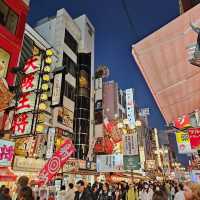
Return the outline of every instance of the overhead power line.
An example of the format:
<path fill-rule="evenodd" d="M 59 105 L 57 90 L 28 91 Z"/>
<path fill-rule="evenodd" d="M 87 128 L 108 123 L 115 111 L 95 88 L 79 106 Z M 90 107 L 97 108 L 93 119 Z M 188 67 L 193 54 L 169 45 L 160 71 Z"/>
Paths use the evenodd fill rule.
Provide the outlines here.
<path fill-rule="evenodd" d="M 131 29 L 135 35 L 136 36 L 136 40 L 140 39 L 139 38 L 139 36 L 137 32 L 133 21 L 129 13 L 126 2 L 125 0 L 121 0 L 122 6 L 125 13 L 127 17 L 129 25 L 130 25 Z"/>

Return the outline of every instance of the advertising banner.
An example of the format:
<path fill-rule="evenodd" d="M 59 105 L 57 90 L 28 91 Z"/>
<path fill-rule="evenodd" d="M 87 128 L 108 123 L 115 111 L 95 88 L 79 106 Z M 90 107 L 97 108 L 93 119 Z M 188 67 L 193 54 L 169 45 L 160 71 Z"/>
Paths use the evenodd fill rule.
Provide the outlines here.
<path fill-rule="evenodd" d="M 25 156 L 24 157 L 28 155 L 29 157 L 33 156 L 35 144 L 35 139 L 32 137 L 24 137 L 22 138 L 16 139 L 15 144 L 15 155 L 21 156 Z"/>
<path fill-rule="evenodd" d="M 35 106 L 36 95 L 37 94 L 32 92 L 30 93 L 26 93 L 22 94 L 18 102 L 18 104 L 16 108 L 16 114 L 20 114 L 26 112 L 33 111 Z"/>
<path fill-rule="evenodd" d="M 180 117 L 175 120 L 174 123 L 175 127 L 179 129 L 183 129 L 189 126 L 190 126 L 190 120 L 188 116 L 186 115 L 184 115 Z"/>
<path fill-rule="evenodd" d="M 200 128 L 193 128 L 188 130 L 190 140 L 191 148 L 194 149 L 200 149 Z"/>
<path fill-rule="evenodd" d="M 97 172 L 119 172 L 123 170 L 123 156 L 122 154 L 118 154 L 114 155 L 114 154 L 112 155 L 97 155 L 97 162 L 96 160 L 97 167 L 96 165 Z"/>
<path fill-rule="evenodd" d="M 152 170 L 156 169 L 156 164 L 155 160 L 146 160 L 145 163 L 145 168 L 148 170 Z"/>
<path fill-rule="evenodd" d="M 0 140 L 0 166 L 11 166 L 11 164 L 14 154 L 14 149 L 15 143 L 13 142 L 8 141 L 4 140 Z"/>
<path fill-rule="evenodd" d="M 133 133 L 135 134 L 131 134 L 123 135 L 123 147 L 124 155 L 138 155 L 139 151 L 138 152 L 138 148 L 137 133 Z"/>
<path fill-rule="evenodd" d="M 34 90 L 37 89 L 38 81 L 38 75 L 39 77 L 38 73 L 34 73 L 36 74 L 29 74 L 24 77 L 23 76 L 21 87 L 23 93 L 29 92 Z"/>
<path fill-rule="evenodd" d="M 13 98 L 14 96 L 14 94 L 13 94 L 8 90 L 6 81 L 4 79 L 0 78 L 0 111 L 6 109 L 9 105 L 9 104 Z"/>
<path fill-rule="evenodd" d="M 140 159 L 139 156 L 128 155 L 124 155 L 126 156 L 123 156 L 124 168 L 124 170 L 139 170 L 141 167 L 140 163 Z"/>
<path fill-rule="evenodd" d="M 133 89 L 127 89 L 126 92 L 126 97 L 127 109 L 126 107 L 127 111 L 127 116 L 129 123 L 130 128 L 134 128 L 135 126 L 135 113 L 134 106 L 133 93 Z"/>
<path fill-rule="evenodd" d="M 15 156 L 13 164 L 13 170 L 25 172 L 37 172 L 41 170 L 45 163 L 46 162 L 42 159 L 28 158 L 30 157 L 26 158 L 21 156 Z"/>
<path fill-rule="evenodd" d="M 185 132 L 177 132 L 176 135 L 177 144 L 179 153 L 182 154 L 187 154 L 192 152 L 191 146 L 190 143 L 189 134 Z"/>
<path fill-rule="evenodd" d="M 62 77 L 62 73 L 57 73 L 54 77 L 53 91 L 52 100 L 52 106 L 54 106 L 60 104 L 61 92 Z"/>
<path fill-rule="evenodd" d="M 55 128 L 49 128 L 48 137 L 47 142 L 46 157 L 48 159 L 52 157 L 54 148 L 55 134 Z"/>
<path fill-rule="evenodd" d="M 58 151 L 55 152 L 53 156 L 49 159 L 42 169 L 39 174 L 39 181 L 40 185 L 42 185 L 46 184 L 50 181 L 52 180 L 52 179 L 59 171 L 64 165 L 70 157 L 75 151 L 75 149 L 74 145 L 73 145 L 71 140 L 66 140 L 65 142 Z"/>
<path fill-rule="evenodd" d="M 25 74 L 29 74 L 37 71 L 40 70 L 41 62 L 41 56 L 33 56 L 27 60 L 25 65 L 23 69 L 23 70 Z"/>
<path fill-rule="evenodd" d="M 21 136 L 25 135 L 29 135 L 31 134 L 32 122 L 33 118 L 33 114 L 31 113 L 21 113 L 23 114 L 16 115 L 14 116 L 13 123 L 12 128 L 13 126 L 13 137 Z"/>

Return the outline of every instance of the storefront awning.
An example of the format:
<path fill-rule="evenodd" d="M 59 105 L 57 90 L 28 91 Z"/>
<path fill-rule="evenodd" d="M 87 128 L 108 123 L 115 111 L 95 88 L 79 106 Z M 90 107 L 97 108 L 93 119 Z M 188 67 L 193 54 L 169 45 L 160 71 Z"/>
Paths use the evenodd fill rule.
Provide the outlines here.
<path fill-rule="evenodd" d="M 16 181 L 17 177 L 14 173 L 15 172 L 11 172 L 13 171 L 8 167 L 0 167 L 0 182 L 7 182 Z"/>
<path fill-rule="evenodd" d="M 198 14 L 200 11 L 200 4 L 184 14 L 180 16 L 162 28 L 133 46 L 132 51 L 133 56 L 141 71 L 166 121 L 171 122 L 176 118 L 185 114 L 191 113 L 200 108 L 200 68 L 189 63 L 188 48 L 192 45 L 196 45 L 197 35 L 190 27 L 190 22 L 191 22 L 200 28 L 200 18 Z"/>

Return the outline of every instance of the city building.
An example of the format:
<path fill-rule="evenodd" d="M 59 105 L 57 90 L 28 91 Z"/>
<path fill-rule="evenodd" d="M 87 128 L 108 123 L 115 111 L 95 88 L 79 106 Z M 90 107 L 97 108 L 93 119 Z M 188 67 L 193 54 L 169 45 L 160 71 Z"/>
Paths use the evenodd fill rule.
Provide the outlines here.
<path fill-rule="evenodd" d="M 0 0 L 0 81 L 1 94 L 0 97 L 0 131 L 4 131 L 5 121 L 7 120 L 8 114 L 4 113 L 5 109 L 9 107 L 10 102 L 14 95 L 9 92 L 8 86 L 13 86 L 15 78 L 15 74 L 12 72 L 12 68 L 18 67 L 19 61 L 19 57 L 21 50 L 24 32 L 26 20 L 28 14 L 29 8 L 29 1 L 15 0 Z"/>
<path fill-rule="evenodd" d="M 133 56 L 137 63 L 147 83 L 158 106 L 163 116 L 168 124 L 172 122 L 177 118 L 183 115 L 188 115 L 199 109 L 200 94 L 198 92 L 200 88 L 198 83 L 200 78 L 199 72 L 199 68 L 190 63 L 190 58 L 188 54 L 192 46 L 196 45 L 197 35 L 190 26 L 190 22 L 195 23 L 198 27 L 199 23 L 199 18 L 197 14 L 200 10 L 200 5 L 198 5 L 191 9 L 183 15 L 180 16 L 171 22 L 133 46 L 132 51 Z"/>
<path fill-rule="evenodd" d="M 39 21 L 35 29 L 58 51 L 59 59 L 57 63 L 57 67 L 54 71 L 54 82 L 52 102 L 53 110 L 53 126 L 61 130 L 65 134 L 73 134 L 73 136 L 76 148 L 76 157 L 83 159 L 86 158 L 89 147 L 89 139 L 94 135 L 93 126 L 93 100 L 94 90 L 93 92 L 94 85 L 93 81 L 94 73 L 94 48 L 95 30 L 88 18 L 84 15 L 76 19 L 72 19 L 65 9 L 59 9 L 55 17 L 46 18 Z"/>
<path fill-rule="evenodd" d="M 126 96 L 125 92 L 121 89 L 119 88 L 118 84 L 114 81 L 103 82 L 103 104 L 104 116 L 108 118 L 110 121 L 120 119 L 122 120 L 127 118 L 126 113 Z"/>
<path fill-rule="evenodd" d="M 182 14 L 190 9 L 200 3 L 200 1 L 198 0 L 179 0 L 180 14 Z"/>

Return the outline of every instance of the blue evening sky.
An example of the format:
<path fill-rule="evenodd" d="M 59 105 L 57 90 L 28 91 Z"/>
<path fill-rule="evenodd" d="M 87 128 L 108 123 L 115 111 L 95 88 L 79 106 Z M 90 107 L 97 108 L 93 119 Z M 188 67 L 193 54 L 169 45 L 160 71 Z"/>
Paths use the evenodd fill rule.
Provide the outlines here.
<path fill-rule="evenodd" d="M 96 67 L 100 64 L 106 64 L 110 69 L 110 78 L 118 82 L 120 87 L 123 89 L 132 87 L 135 88 L 135 96 L 137 104 L 142 107 L 149 107 L 151 112 L 150 119 L 150 126 L 160 128 L 158 129 L 163 129 L 164 121 L 160 112 L 136 64 L 135 63 L 131 54 L 131 45 L 135 43 L 164 25 L 176 17 L 179 13 L 178 0 L 155 0 L 151 1 L 147 0 L 125 0 L 129 13 L 137 33 L 134 32 L 130 25 L 126 14 L 123 8 L 122 0 L 32 0 L 29 17 L 29 21 L 30 25 L 34 26 L 38 20 L 47 16 L 52 16 L 56 14 L 56 10 L 64 7 L 73 18 L 77 17 L 83 14 L 86 14 L 95 27 L 96 31 L 95 63 Z"/>

